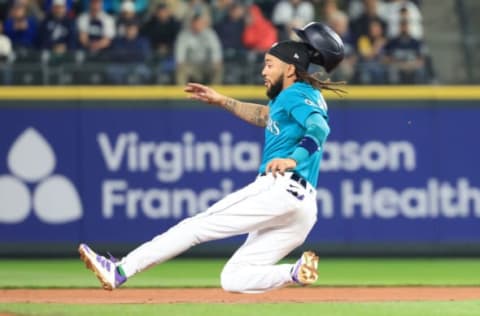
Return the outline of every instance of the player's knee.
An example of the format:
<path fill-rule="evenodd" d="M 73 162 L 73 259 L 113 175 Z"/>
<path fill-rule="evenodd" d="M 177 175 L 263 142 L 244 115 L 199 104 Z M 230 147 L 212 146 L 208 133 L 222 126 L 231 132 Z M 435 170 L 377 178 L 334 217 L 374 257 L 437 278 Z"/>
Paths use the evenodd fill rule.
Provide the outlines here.
<path fill-rule="evenodd" d="M 236 292 L 235 281 L 235 276 L 233 272 L 227 267 L 226 267 L 222 270 L 221 277 L 221 284 L 222 288 L 226 291 L 232 292 Z"/>
<path fill-rule="evenodd" d="M 234 266 L 227 264 L 222 271 L 221 276 L 221 285 L 224 290 L 230 292 L 242 292 L 245 290 L 242 286 L 242 284 L 239 279 L 239 275 L 237 270 Z"/>

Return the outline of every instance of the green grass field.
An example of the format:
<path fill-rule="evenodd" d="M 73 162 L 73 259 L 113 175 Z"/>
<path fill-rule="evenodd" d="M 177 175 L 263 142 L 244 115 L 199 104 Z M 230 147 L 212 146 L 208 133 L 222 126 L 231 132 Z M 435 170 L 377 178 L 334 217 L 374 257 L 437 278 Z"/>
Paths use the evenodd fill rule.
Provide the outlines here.
<path fill-rule="evenodd" d="M 222 315 L 329 315 L 362 316 L 379 315 L 400 316 L 408 315 L 431 316 L 476 316 L 480 315 L 480 300 L 459 302 L 412 302 L 346 303 L 236 304 L 167 304 L 78 305 L 48 304 L 0 304 L 0 312 L 6 312 L 22 315 L 103 315 L 203 315 L 207 316 Z M 322 259 L 319 265 L 320 279 L 316 286 L 429 286 L 480 286 L 480 259 L 400 259 Z M 98 283 L 94 276 L 85 268 L 80 260 L 4 260 L 0 260 L 0 288 L 98 288 Z M 194 260 L 178 259 L 156 267 L 129 280 L 127 287 L 220 287 L 219 275 L 225 260 Z"/>
<path fill-rule="evenodd" d="M 56 316 L 63 315 L 82 316 L 86 315 L 93 316 L 97 315 L 106 316 L 143 315 L 141 316 L 160 315 L 190 316 L 194 315 L 217 316 L 223 315 L 234 316 L 254 315 L 269 316 L 291 315 L 298 316 L 314 315 L 319 316 L 439 316 L 479 316 L 480 302 L 424 302 L 360 303 L 354 303 L 283 304 L 188 304 L 139 305 L 135 304 L 113 305 L 73 305 L 51 304 L 22 304 L 0 305 L 0 310 L 8 311 L 22 315 L 48 315 Z"/>

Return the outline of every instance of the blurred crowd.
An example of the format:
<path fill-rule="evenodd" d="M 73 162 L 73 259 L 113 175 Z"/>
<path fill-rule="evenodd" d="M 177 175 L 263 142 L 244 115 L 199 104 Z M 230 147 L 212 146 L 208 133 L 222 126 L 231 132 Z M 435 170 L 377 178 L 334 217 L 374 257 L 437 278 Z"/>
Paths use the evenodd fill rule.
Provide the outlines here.
<path fill-rule="evenodd" d="M 425 45 L 420 1 L 406 0 L 285 0 L 279 1 L 195 0 L 0 0 L 0 84 L 184 84 L 190 80 L 211 84 L 253 84 L 262 82 L 260 70 L 264 54 L 276 41 L 296 38 L 291 29 L 301 27 L 312 21 L 321 21 L 331 26 L 344 40 L 346 58 L 330 76 L 334 81 L 344 80 L 354 84 L 415 84 L 428 83 L 434 79 L 430 58 Z M 312 69 L 322 71 L 321 66 Z"/>

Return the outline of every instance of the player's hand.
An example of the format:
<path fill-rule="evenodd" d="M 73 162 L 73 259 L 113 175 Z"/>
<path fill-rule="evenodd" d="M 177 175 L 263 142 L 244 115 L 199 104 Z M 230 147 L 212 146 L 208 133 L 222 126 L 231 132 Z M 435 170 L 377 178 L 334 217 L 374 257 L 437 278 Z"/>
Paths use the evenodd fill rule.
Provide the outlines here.
<path fill-rule="evenodd" d="M 204 85 L 196 83 L 188 83 L 183 91 L 190 93 L 190 98 L 196 100 L 202 101 L 210 104 L 221 105 L 221 103 L 225 98 L 224 96 L 218 93 L 213 89 Z"/>
<path fill-rule="evenodd" d="M 272 160 L 267 164 L 266 169 L 266 173 L 271 172 L 274 177 L 276 177 L 278 173 L 283 176 L 285 172 L 293 169 L 297 166 L 297 162 L 294 160 L 290 158 L 277 158 Z"/>

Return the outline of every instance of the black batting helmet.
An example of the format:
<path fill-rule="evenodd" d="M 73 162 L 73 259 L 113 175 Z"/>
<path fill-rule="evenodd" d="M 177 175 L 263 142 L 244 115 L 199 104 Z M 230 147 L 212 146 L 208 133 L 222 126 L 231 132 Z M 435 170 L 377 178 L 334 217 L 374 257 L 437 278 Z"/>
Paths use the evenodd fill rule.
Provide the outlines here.
<path fill-rule="evenodd" d="M 328 73 L 335 68 L 344 58 L 344 47 L 343 42 L 337 33 L 325 24 L 317 22 L 312 22 L 300 29 L 294 29 L 295 33 L 300 37 L 303 42 L 309 45 L 312 49 L 310 53 L 310 62 L 323 66 Z"/>

